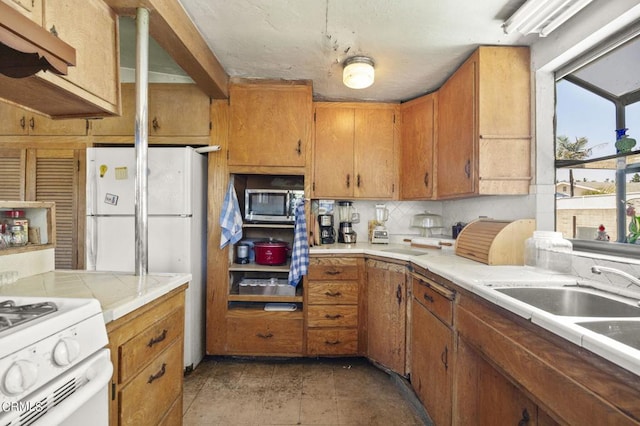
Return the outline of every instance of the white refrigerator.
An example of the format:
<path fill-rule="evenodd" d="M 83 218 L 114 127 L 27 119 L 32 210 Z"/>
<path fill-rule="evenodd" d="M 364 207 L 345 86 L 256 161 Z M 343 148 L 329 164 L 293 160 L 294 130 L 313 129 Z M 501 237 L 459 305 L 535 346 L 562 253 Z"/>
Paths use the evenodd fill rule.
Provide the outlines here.
<path fill-rule="evenodd" d="M 184 361 L 185 369 L 195 368 L 204 357 L 205 337 L 206 269 L 206 184 L 207 156 L 197 153 L 190 147 L 168 148 L 148 148 L 148 273 L 192 273 L 192 279 L 186 292 Z M 134 148 L 87 148 L 86 266 L 88 270 L 105 271 L 134 272 L 135 268 L 135 175 L 136 165 Z"/>

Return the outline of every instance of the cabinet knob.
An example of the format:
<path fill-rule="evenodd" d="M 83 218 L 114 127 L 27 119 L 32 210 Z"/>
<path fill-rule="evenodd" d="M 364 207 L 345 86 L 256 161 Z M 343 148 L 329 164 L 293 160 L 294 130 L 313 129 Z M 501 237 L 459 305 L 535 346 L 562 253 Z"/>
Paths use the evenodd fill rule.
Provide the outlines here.
<path fill-rule="evenodd" d="M 350 188 L 350 174 L 347 174 L 346 181 L 346 187 L 349 188 Z"/>
<path fill-rule="evenodd" d="M 55 25 L 54 25 L 50 28 L 49 32 L 53 35 L 57 37 L 59 36 L 57 31 L 55 27 Z"/>
<path fill-rule="evenodd" d="M 470 160 L 467 160 L 466 165 L 465 163 L 464 171 L 467 178 L 469 179 L 471 175 L 470 172 Z"/>
<path fill-rule="evenodd" d="M 339 297 L 341 296 L 341 292 L 332 292 L 329 291 L 325 292 L 325 295 L 329 297 Z"/>
<path fill-rule="evenodd" d="M 428 189 L 429 183 L 429 173 L 427 172 L 425 172 L 424 179 L 423 181 L 426 188 L 427 187 Z"/>
<path fill-rule="evenodd" d="M 21 116 L 23 117 L 21 118 L 19 124 L 20 122 L 20 127 L 24 130 L 26 127 L 26 120 L 25 116 Z"/>
<path fill-rule="evenodd" d="M 357 176 L 357 187 L 359 188 L 361 185 L 361 177 L 359 173 Z"/>
<path fill-rule="evenodd" d="M 34 117 L 31 117 L 29 121 L 29 126 L 32 130 L 35 129 L 35 121 Z"/>
<path fill-rule="evenodd" d="M 403 297 L 402 296 L 402 285 L 400 284 L 398 284 L 396 292 L 396 296 L 398 303 L 399 307 L 401 305 Z"/>
<path fill-rule="evenodd" d="M 152 121 L 152 126 L 155 132 L 156 131 L 160 128 L 160 127 L 159 123 L 157 119 L 157 117 L 154 117 Z"/>
<path fill-rule="evenodd" d="M 163 363 L 161 368 L 156 374 L 149 376 L 148 382 L 147 383 L 149 384 L 158 379 L 162 377 L 166 372 L 166 363 Z"/>
<path fill-rule="evenodd" d="M 327 314 L 325 314 L 325 318 L 327 319 L 334 320 L 341 318 L 343 316 L 340 314 L 333 315 Z"/>
<path fill-rule="evenodd" d="M 448 348 L 449 347 L 445 346 L 444 350 L 441 354 L 441 360 L 444 366 L 445 370 L 448 369 Z"/>
<path fill-rule="evenodd" d="M 302 153 L 301 146 L 301 139 L 299 139 L 297 143 L 297 146 L 296 151 L 299 157 Z"/>
<path fill-rule="evenodd" d="M 518 424 L 518 426 L 525 426 L 529 424 L 530 416 L 526 408 L 525 408 L 522 413 L 522 417 Z"/>

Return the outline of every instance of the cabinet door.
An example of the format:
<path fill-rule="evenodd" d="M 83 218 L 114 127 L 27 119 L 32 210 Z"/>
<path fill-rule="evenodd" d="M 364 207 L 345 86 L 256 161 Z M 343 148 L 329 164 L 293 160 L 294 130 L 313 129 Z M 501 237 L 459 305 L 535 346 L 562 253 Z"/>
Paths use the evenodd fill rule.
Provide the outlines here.
<path fill-rule="evenodd" d="M 21 201 L 25 200 L 25 180 L 26 158 L 26 150 L 13 148 L 0 148 L 0 200 L 10 200 Z"/>
<path fill-rule="evenodd" d="M 250 85 L 231 85 L 230 90 L 230 116 L 229 165 L 248 166 L 287 166 L 302 167 L 306 165 L 307 149 L 310 136 L 312 113 L 312 100 L 311 87 L 307 85 Z"/>
<path fill-rule="evenodd" d="M 45 29 L 50 30 L 54 28 L 60 38 L 76 49 L 76 67 L 69 67 L 68 76 L 62 76 L 63 79 L 87 92 L 87 97 L 106 110 L 116 110 L 119 103 L 119 63 L 118 56 L 119 48 L 117 15 L 101 0 L 67 0 L 63 1 L 46 1 L 45 6 Z"/>
<path fill-rule="evenodd" d="M 359 198 L 393 198 L 395 175 L 395 147 L 394 143 L 395 125 L 395 107 L 371 108 L 355 108 L 354 115 L 354 164 L 355 178 L 354 197 Z"/>
<path fill-rule="evenodd" d="M 354 136 L 354 109 L 347 107 L 333 106 L 329 107 L 316 107 L 315 112 L 315 135 L 313 192 L 315 197 L 337 198 L 352 197 L 354 193 L 354 178 L 353 174 L 354 160 L 353 140 Z"/>
<path fill-rule="evenodd" d="M 135 133 L 135 116 L 136 112 L 135 97 L 135 84 L 129 83 L 123 83 L 121 86 L 121 115 L 117 117 L 112 117 L 96 120 L 92 120 L 92 134 L 102 136 L 133 136 Z M 153 90 L 150 84 L 149 91 Z"/>
<path fill-rule="evenodd" d="M 367 260 L 367 320 L 368 342 L 368 357 L 386 367 L 402 375 L 405 375 L 405 351 L 406 297 L 405 266 L 377 261 Z"/>
<path fill-rule="evenodd" d="M 205 94 L 194 84 L 155 84 L 149 87 L 149 136 L 208 136 L 210 117 L 209 110 L 210 104 L 209 97 Z M 180 107 L 176 109 L 176 102 L 179 102 Z M 134 104 L 134 117 L 135 115 L 135 102 Z"/>
<path fill-rule="evenodd" d="M 465 62 L 445 84 L 440 90 L 438 96 L 438 115 L 437 166 L 437 194 L 439 198 L 444 198 L 475 193 L 475 156 L 476 126 L 475 119 L 476 97 L 476 63 L 473 57 Z"/>
<path fill-rule="evenodd" d="M 0 102 L 0 117 L 3 117 L 0 121 L 0 135 L 27 135 L 29 127 L 28 128 L 30 118 L 33 114 L 23 109 L 8 103 Z"/>
<path fill-rule="evenodd" d="M 42 24 L 42 0 L 0 0 L 4 3 L 9 5 L 34 22 L 41 26 Z"/>
<path fill-rule="evenodd" d="M 430 199 L 433 194 L 433 187 L 435 178 L 433 164 L 433 157 L 435 122 L 435 110 L 436 94 L 431 94 L 401 105 L 401 142 L 400 199 Z"/>
<path fill-rule="evenodd" d="M 470 345 L 462 337 L 458 341 L 456 364 L 456 376 L 457 396 L 453 412 L 454 414 L 453 424 L 475 424 L 486 425 L 509 424 L 538 425 L 538 413 L 537 406 L 522 392 L 488 362 Z M 543 424 L 554 424 L 545 413 Z"/>
<path fill-rule="evenodd" d="M 451 370 L 453 354 L 453 332 L 432 314 L 421 304 L 414 299 L 412 303 L 411 320 L 411 384 L 436 425 L 446 425 L 451 424 L 452 392 L 452 377 Z"/>
<path fill-rule="evenodd" d="M 87 122 L 83 119 L 71 119 L 53 120 L 8 103 L 0 102 L 0 116 L 3 118 L 0 121 L 0 135 L 20 136 L 31 135 L 50 135 L 73 136 L 81 136 L 86 135 Z"/>
<path fill-rule="evenodd" d="M 81 233 L 84 227 L 84 150 L 39 150 L 28 150 L 27 199 L 31 201 L 52 201 L 56 203 L 56 230 L 55 265 L 56 269 L 81 269 L 84 265 L 84 256 L 80 248 L 85 241 Z"/>

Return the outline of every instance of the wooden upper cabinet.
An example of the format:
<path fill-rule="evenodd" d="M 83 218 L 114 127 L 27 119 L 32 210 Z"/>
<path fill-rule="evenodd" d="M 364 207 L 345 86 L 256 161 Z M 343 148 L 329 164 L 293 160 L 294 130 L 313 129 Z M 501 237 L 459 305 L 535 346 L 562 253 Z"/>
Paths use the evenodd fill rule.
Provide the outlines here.
<path fill-rule="evenodd" d="M 476 172 L 475 144 L 476 134 L 474 128 L 474 114 L 476 99 L 475 86 L 476 62 L 471 60 L 464 63 L 439 91 L 438 116 L 437 165 L 437 196 L 441 198 L 473 194 L 475 190 L 475 180 L 474 176 Z"/>
<path fill-rule="evenodd" d="M 313 197 L 342 198 L 389 199 L 394 197 L 395 190 L 396 158 L 395 152 L 396 128 L 395 119 L 398 105 L 390 104 L 320 103 L 315 103 L 315 131 Z"/>
<path fill-rule="evenodd" d="M 527 194 L 531 177 L 530 165 L 531 125 L 530 102 L 530 72 L 529 49 L 525 47 L 483 47 L 477 49 L 471 57 L 459 68 L 438 92 L 438 129 L 436 165 L 437 171 L 437 198 L 451 198 L 475 195 L 504 194 Z"/>
<path fill-rule="evenodd" d="M 408 200 L 431 199 L 433 195 L 433 190 L 435 179 L 433 160 L 436 125 L 436 111 L 437 93 L 426 95 L 408 102 L 401 104 L 401 137 L 400 198 Z"/>
<path fill-rule="evenodd" d="M 44 3 L 44 29 L 57 33 L 59 38 L 75 48 L 76 52 L 76 65 L 69 68 L 67 76 L 53 76 L 49 73 L 39 73 L 41 78 L 52 81 L 64 89 L 79 96 L 95 106 L 96 112 L 87 116 L 107 116 L 119 112 L 120 97 L 119 84 L 119 40 L 117 15 L 101 0 L 79 0 L 53 1 L 49 0 Z M 53 81 L 51 77 L 56 77 L 59 81 Z M 77 115 L 81 115 L 80 110 Z"/>
<path fill-rule="evenodd" d="M 289 83 L 233 83 L 230 87 L 230 121 L 228 165 L 233 166 L 258 166 L 304 167 L 307 163 L 308 151 L 311 138 L 312 100 L 312 89 L 311 84 L 293 82 Z"/>
<path fill-rule="evenodd" d="M 156 83 L 148 85 L 148 136 L 208 136 L 210 131 L 210 100 L 195 84 L 171 84 Z M 135 84 L 124 82 L 121 86 L 122 98 L 122 115 L 118 117 L 107 118 L 93 122 L 93 134 L 100 136 L 133 136 L 135 132 Z M 180 107 L 176 108 L 177 103 Z"/>
<path fill-rule="evenodd" d="M 83 119 L 73 119 L 53 120 L 48 118 L 8 103 L 0 102 L 0 130 L 0 136 L 25 136 L 29 135 L 34 136 L 40 135 L 47 136 L 59 135 L 64 136 L 82 136 L 87 134 L 87 121 Z"/>
<path fill-rule="evenodd" d="M 43 7 L 42 0 L 0 0 L 2 2 L 7 4 L 15 9 L 19 12 L 33 21 L 39 25 L 42 26 L 43 13 L 42 15 Z"/>

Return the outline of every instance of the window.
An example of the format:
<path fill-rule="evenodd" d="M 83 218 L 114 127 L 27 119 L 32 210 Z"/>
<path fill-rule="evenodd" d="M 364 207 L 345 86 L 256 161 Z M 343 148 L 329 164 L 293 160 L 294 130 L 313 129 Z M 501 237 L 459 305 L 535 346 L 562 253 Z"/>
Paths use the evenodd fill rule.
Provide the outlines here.
<path fill-rule="evenodd" d="M 556 230 L 574 241 L 574 246 L 583 249 L 587 248 L 598 251 L 608 251 L 616 247 L 622 248 L 626 255 L 640 256 L 640 141 L 640 78 L 637 70 L 640 63 L 640 36 L 618 43 L 618 47 L 597 55 L 597 59 L 573 68 L 572 72 L 556 74 Z"/>

